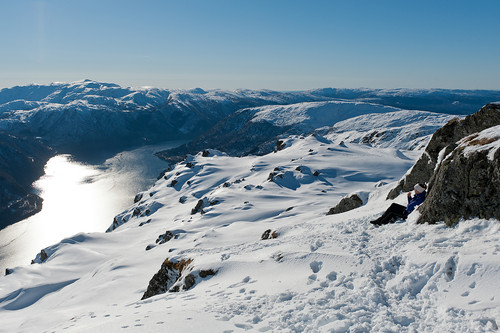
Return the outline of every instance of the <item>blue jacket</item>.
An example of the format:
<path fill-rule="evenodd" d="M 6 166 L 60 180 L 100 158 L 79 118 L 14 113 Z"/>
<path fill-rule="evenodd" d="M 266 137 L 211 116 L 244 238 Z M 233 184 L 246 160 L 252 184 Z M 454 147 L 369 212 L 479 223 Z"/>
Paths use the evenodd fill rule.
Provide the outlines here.
<path fill-rule="evenodd" d="M 424 202 L 426 195 L 426 191 L 423 192 L 418 194 L 417 193 L 414 197 L 410 196 L 408 198 L 408 204 L 406 208 L 407 215 L 408 214 L 409 214 L 414 210 L 417 205 L 419 205 Z"/>

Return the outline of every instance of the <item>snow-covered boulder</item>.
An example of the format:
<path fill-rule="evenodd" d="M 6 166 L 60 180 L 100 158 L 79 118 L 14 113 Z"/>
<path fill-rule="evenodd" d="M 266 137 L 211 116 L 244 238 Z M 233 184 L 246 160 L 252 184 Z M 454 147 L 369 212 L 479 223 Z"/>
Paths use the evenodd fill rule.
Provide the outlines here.
<path fill-rule="evenodd" d="M 430 190 L 426 200 L 419 209 L 421 214 L 418 221 L 422 223 L 444 221 L 449 225 L 456 223 L 461 218 L 469 219 L 475 217 L 487 219 L 491 218 L 500 219 L 500 124 L 467 137 L 458 142 L 458 146 L 440 162 L 435 173 L 430 182 Z"/>

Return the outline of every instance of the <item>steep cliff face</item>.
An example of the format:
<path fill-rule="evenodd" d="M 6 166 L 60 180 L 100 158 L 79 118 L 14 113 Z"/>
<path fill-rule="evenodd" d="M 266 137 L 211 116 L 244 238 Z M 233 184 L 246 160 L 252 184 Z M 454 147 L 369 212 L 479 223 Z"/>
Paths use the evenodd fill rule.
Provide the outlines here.
<path fill-rule="evenodd" d="M 461 120 L 458 118 L 450 120 L 447 124 L 435 132 L 425 150 L 425 151 L 407 175 L 403 177 L 395 188 L 389 192 L 387 199 L 394 199 L 402 192 L 411 191 L 415 183 L 422 182 L 428 182 L 434 173 L 436 166 L 439 162 L 439 159 L 446 156 L 456 148 L 459 140 L 465 137 L 496 125 L 500 125 L 500 104 L 488 104 L 475 113 L 466 117 Z"/>
<path fill-rule="evenodd" d="M 431 189 L 426 200 L 419 209 L 421 214 L 418 220 L 419 223 L 445 221 L 447 225 L 453 225 L 462 217 L 466 219 L 476 217 L 488 219 L 493 218 L 500 219 L 500 125 L 469 136 L 459 141 L 457 147 L 438 164 L 436 171 L 432 177 L 429 185 Z"/>

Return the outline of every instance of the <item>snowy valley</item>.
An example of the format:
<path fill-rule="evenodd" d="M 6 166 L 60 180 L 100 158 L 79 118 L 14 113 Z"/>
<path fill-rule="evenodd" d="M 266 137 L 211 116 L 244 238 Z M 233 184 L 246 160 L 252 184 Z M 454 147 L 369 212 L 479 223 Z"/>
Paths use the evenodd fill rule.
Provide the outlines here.
<path fill-rule="evenodd" d="M 99 99 L 89 96 L 85 90 L 66 106 L 52 106 L 65 99 L 56 88 L 38 95 L 30 91 L 23 102 L 4 102 L 0 107 L 0 125 L 3 130 L 39 136 L 56 149 L 74 129 L 61 126 L 61 131 L 43 136 L 43 128 L 52 128 L 62 120 L 55 115 L 72 113 L 66 124 L 80 127 L 78 121 L 86 117 L 80 108 L 99 100 L 99 111 L 89 111 L 115 126 L 116 131 L 128 127 L 126 119 L 142 119 L 148 114 L 148 124 L 164 119 L 180 119 L 175 110 L 187 113 L 181 124 L 169 123 L 169 127 L 194 138 L 189 144 L 157 154 L 176 161 L 151 188 L 137 194 L 130 207 L 117 214 L 108 231 L 76 234 L 42 250 L 30 265 L 7 268 L 8 275 L 0 277 L 0 332 L 194 332 L 427 332 L 495 332 L 500 324 L 500 226 L 498 218 L 468 217 L 449 227 L 444 224 L 416 224 L 421 214 L 417 209 L 407 220 L 375 228 L 369 221 L 379 216 L 393 202 L 406 204 L 406 192 L 387 201 L 388 194 L 421 157 L 433 133 L 456 117 L 450 114 L 408 109 L 387 103 L 388 92 L 334 90 L 282 93 L 265 91 L 213 92 L 168 92 L 157 90 L 134 92 L 116 87 Z M 461 159 L 483 151 L 486 159 L 498 168 L 500 149 L 500 127 L 496 124 L 472 137 L 467 136 L 450 154 L 440 156 L 435 170 L 443 169 L 456 153 Z M 326 215 L 330 208 L 353 193 L 363 201 L 361 207 L 340 214 Z M 142 109 L 140 117 L 127 108 L 135 102 L 134 110 Z M 145 125 L 143 134 L 129 133 L 144 139 L 149 130 Z M 493 105 L 491 113 L 500 114 L 500 106 Z M 372 98 L 376 94 L 383 95 L 378 105 Z M 117 104 L 126 116 L 117 118 Z M 94 82 L 79 82 L 90 90 Z M 398 90 L 393 96 L 408 95 Z M 346 100 L 351 96 L 366 100 Z"/>

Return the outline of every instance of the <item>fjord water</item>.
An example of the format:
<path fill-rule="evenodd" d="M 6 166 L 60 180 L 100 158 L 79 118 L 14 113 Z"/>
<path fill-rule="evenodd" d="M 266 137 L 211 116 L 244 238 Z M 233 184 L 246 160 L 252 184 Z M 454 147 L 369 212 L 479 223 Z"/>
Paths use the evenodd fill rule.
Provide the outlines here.
<path fill-rule="evenodd" d="M 145 190 L 152 185 L 161 171 L 167 167 L 167 163 L 154 156 L 154 152 L 178 146 L 184 142 L 177 141 L 159 145 L 147 146 L 132 150 L 122 152 L 107 160 L 101 165 L 88 165 L 72 160 L 71 155 L 58 155 L 50 159 L 45 166 L 45 175 L 38 180 L 34 185 L 44 200 L 41 212 L 24 220 L 14 224 L 0 231 L 0 270 L 17 266 L 29 264 L 41 249 L 56 243 L 62 239 L 80 232 L 103 232 L 111 225 L 113 218 L 131 204 L 136 193 Z"/>

